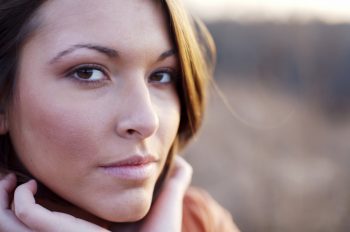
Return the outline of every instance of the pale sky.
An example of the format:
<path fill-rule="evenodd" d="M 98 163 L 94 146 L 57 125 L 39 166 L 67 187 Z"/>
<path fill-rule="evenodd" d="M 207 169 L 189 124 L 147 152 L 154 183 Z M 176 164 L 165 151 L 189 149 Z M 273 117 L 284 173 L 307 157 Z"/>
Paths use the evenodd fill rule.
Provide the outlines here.
<path fill-rule="evenodd" d="M 314 19 L 316 18 L 324 20 L 331 23 L 346 22 L 350 22 L 350 0 L 184 0 L 185 4 L 189 7 L 191 12 L 203 18 L 208 19 L 232 18 L 238 20 L 259 20 L 263 19 L 272 20 L 286 20 L 297 17 L 303 20 Z"/>

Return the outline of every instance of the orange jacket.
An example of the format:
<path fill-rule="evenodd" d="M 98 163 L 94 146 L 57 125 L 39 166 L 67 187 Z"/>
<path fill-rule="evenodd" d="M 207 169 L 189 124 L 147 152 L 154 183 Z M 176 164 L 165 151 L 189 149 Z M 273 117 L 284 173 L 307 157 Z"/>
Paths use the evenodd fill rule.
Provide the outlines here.
<path fill-rule="evenodd" d="M 182 232 L 239 232 L 239 229 L 235 225 L 229 212 L 219 205 L 208 193 L 203 190 L 194 187 L 190 187 L 187 192 L 184 199 L 183 210 L 183 219 Z"/>

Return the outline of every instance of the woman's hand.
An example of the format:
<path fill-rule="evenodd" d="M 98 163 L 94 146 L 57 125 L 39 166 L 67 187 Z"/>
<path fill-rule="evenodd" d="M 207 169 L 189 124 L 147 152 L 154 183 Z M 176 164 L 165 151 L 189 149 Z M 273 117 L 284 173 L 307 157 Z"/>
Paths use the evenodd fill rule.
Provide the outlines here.
<path fill-rule="evenodd" d="M 11 203 L 11 198 L 9 197 L 13 196 L 13 194 L 16 184 L 16 178 L 14 174 L 10 174 L 0 179 L 0 232 L 14 231 L 23 232 L 30 232 L 31 230 L 20 221 L 11 209 L 10 207 Z"/>
<path fill-rule="evenodd" d="M 36 203 L 34 198 L 37 188 L 36 182 L 33 180 L 19 186 L 15 190 L 16 183 L 16 179 L 15 175 L 11 174 L 0 180 L 0 232 L 16 231 L 17 232 L 28 232 L 32 231 L 45 232 L 54 232 L 59 231 L 74 232 L 78 231 L 95 232 L 105 232 L 106 230 L 98 226 L 83 220 L 79 219 L 67 214 L 56 212 L 52 212 Z M 10 196 L 14 196 L 12 203 L 12 205 Z"/>
<path fill-rule="evenodd" d="M 182 219 L 183 199 L 187 189 L 191 181 L 193 171 L 191 166 L 180 156 L 176 156 L 174 161 L 174 165 L 170 171 L 170 175 L 168 179 L 166 179 L 159 195 L 147 216 L 146 215 L 145 221 L 141 228 L 140 232 L 161 232 L 165 231 L 170 232 L 180 232 L 182 228 Z"/>

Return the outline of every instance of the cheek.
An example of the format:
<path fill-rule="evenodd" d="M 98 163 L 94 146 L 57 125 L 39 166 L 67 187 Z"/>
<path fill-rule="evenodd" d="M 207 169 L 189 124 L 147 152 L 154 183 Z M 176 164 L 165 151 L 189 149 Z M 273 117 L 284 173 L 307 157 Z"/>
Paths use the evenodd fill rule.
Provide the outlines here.
<path fill-rule="evenodd" d="M 78 165 L 82 162 L 70 162 L 76 160 L 85 160 L 89 158 L 89 154 L 95 154 L 97 151 L 96 143 L 98 143 L 97 136 L 99 129 L 97 122 L 91 115 L 90 109 L 81 104 L 77 105 L 72 102 L 58 102 L 46 100 L 45 93 L 42 97 L 29 97 L 23 96 L 14 107 L 13 114 L 10 118 L 14 120 L 10 124 L 10 133 L 18 154 L 24 165 L 28 167 L 33 174 L 38 170 L 45 169 L 45 165 L 51 168 L 62 166 L 63 165 L 52 165 L 57 164 L 64 163 L 63 167 L 67 167 L 71 165 Z"/>
<path fill-rule="evenodd" d="M 27 128 L 33 133 L 32 137 L 38 136 L 41 139 L 40 144 L 44 144 L 53 149 L 53 151 L 58 151 L 62 149 L 61 155 L 71 155 L 73 154 L 79 158 L 87 155 L 86 151 L 89 151 L 94 143 L 94 133 L 97 129 L 91 119 L 83 116 L 89 113 L 80 108 L 73 110 L 65 108 L 47 107 L 37 112 L 38 117 L 30 117 L 31 121 L 27 125 L 31 128 Z M 76 112 L 77 109 L 80 112 Z"/>
<path fill-rule="evenodd" d="M 167 149 L 167 151 L 162 153 L 167 153 L 175 138 L 177 134 L 180 120 L 180 104 L 177 96 L 175 92 L 170 98 L 163 102 L 158 104 L 159 120 L 160 125 L 158 133 L 159 133 L 158 137 L 161 141 L 161 146 L 159 146 L 164 148 L 162 149 Z"/>

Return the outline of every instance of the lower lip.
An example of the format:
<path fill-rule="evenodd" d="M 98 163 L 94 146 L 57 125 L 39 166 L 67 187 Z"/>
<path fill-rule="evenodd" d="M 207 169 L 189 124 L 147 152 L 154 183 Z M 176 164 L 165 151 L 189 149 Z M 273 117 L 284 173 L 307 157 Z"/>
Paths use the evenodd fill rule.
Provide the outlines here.
<path fill-rule="evenodd" d="M 103 167 L 104 172 L 108 175 L 119 178 L 119 179 L 132 180 L 145 180 L 149 178 L 155 174 L 156 172 L 156 163 L 152 162 L 153 163 L 141 164 L 143 165 L 127 166 L 119 166 L 113 167 L 115 166 L 107 167 Z"/>

